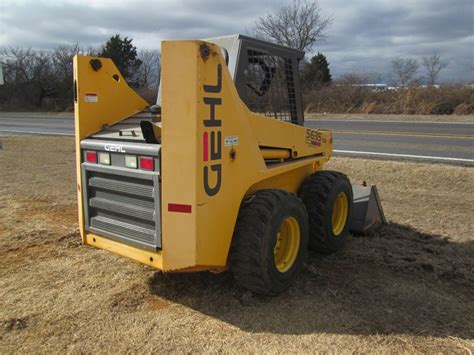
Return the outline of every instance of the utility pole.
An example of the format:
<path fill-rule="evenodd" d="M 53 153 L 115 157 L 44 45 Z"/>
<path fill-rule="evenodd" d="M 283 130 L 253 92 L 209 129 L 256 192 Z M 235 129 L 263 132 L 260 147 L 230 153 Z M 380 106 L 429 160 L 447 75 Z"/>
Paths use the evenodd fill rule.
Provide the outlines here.
<path fill-rule="evenodd" d="M 3 66 L 1 62 L 0 63 L 0 85 L 3 85 L 4 83 L 3 68 Z"/>

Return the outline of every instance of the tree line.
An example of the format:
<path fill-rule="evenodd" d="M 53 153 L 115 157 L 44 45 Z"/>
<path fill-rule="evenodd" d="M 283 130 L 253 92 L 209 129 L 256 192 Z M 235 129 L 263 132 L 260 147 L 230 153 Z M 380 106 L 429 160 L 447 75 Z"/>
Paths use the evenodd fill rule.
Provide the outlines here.
<path fill-rule="evenodd" d="M 82 48 L 77 44 L 68 46 L 60 46 L 51 51 L 45 51 L 21 48 L 10 48 L 0 51 L 4 69 L 4 85 L 0 85 L 0 110 L 72 110 L 73 85 L 72 59 L 75 54 L 98 56 L 111 58 L 129 83 L 134 88 L 151 103 L 155 100 L 160 76 L 160 52 L 155 50 L 137 50 L 130 38 L 123 38 L 119 34 L 112 36 L 100 49 Z M 333 20 L 331 16 L 324 16 L 317 0 L 294 0 L 276 11 L 257 18 L 252 33 L 255 37 L 311 53 L 316 44 L 326 39 L 327 31 Z M 415 58 L 396 58 L 391 61 L 391 71 L 392 83 L 397 86 L 408 86 L 426 83 L 434 86 L 437 82 L 441 71 L 446 68 L 447 63 L 443 62 L 438 53 L 422 58 L 421 65 L 425 68 L 426 76 L 418 76 L 420 64 Z M 314 57 L 304 59 L 300 66 L 302 86 L 305 91 L 316 91 L 329 85 L 333 81 L 328 60 L 323 53 L 318 52 Z M 380 82 L 382 75 L 375 73 L 351 72 L 341 76 L 338 84 L 363 84 Z"/>
<path fill-rule="evenodd" d="M 422 57 L 421 62 L 413 58 L 407 58 L 399 57 L 391 59 L 388 74 L 384 80 L 382 73 L 374 72 L 354 71 L 341 75 L 338 81 L 339 84 L 372 84 L 385 82 L 393 86 L 399 87 L 420 86 L 424 85 L 431 86 L 436 86 L 439 82 L 439 76 L 442 70 L 446 68 L 448 64 L 442 60 L 438 52 L 431 55 Z M 420 73 L 421 69 L 425 73 Z"/>
<path fill-rule="evenodd" d="M 3 65 L 4 85 L 0 85 L 0 110 L 49 110 L 56 111 L 73 110 L 73 57 L 77 54 L 106 57 L 112 59 L 131 86 L 151 102 L 155 99 L 160 75 L 160 52 L 155 50 L 137 50 L 132 43 L 132 39 L 116 36 L 112 36 L 100 49 L 88 48 L 84 49 L 77 44 L 60 46 L 51 51 L 39 50 L 17 47 L 0 50 Z"/>

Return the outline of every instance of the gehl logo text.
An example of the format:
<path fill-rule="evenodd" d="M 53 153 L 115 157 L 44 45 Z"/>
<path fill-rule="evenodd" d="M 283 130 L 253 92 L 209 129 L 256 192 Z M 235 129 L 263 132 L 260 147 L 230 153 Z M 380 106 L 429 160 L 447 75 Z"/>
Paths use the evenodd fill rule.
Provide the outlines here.
<path fill-rule="evenodd" d="M 221 186 L 222 178 L 222 135 L 221 131 L 222 123 L 222 119 L 216 117 L 216 107 L 222 105 L 222 99 L 220 95 L 222 87 L 222 67 L 220 63 L 217 67 L 217 84 L 213 85 L 203 85 L 203 89 L 205 93 L 203 100 L 204 104 L 208 107 L 208 113 L 203 122 L 205 129 L 203 133 L 203 159 L 204 163 L 203 172 L 203 176 L 204 190 L 208 196 L 215 196 L 219 191 Z M 211 173 L 214 177 L 212 180 L 216 182 L 210 187 Z"/>

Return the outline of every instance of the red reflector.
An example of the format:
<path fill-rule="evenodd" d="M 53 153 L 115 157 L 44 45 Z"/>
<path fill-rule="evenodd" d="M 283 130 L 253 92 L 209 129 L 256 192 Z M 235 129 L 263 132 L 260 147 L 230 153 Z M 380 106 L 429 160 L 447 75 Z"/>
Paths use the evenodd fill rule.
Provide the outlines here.
<path fill-rule="evenodd" d="M 169 203 L 168 206 L 168 211 L 173 212 L 187 213 L 191 213 L 192 209 L 192 207 L 191 205 L 179 204 Z"/>
<path fill-rule="evenodd" d="M 97 152 L 93 151 L 87 151 L 86 154 L 86 161 L 92 163 L 97 163 Z"/>
<path fill-rule="evenodd" d="M 140 162 L 140 168 L 145 170 L 149 170 L 153 171 L 154 169 L 154 161 L 152 157 L 148 157 L 140 156 L 139 160 Z"/>
<path fill-rule="evenodd" d="M 203 135 L 203 161 L 207 162 L 208 160 L 208 132 L 204 132 Z"/>

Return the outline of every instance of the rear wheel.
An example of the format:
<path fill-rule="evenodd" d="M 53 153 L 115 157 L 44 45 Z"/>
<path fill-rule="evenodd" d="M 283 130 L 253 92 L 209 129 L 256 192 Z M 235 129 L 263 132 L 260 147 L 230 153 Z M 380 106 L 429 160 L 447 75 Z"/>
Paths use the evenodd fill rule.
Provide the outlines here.
<path fill-rule="evenodd" d="M 269 295 L 275 295 L 281 293 L 291 285 L 302 267 L 306 253 L 308 241 L 308 220 L 304 205 L 296 195 L 280 190 L 261 190 L 248 202 L 244 203 L 240 211 L 236 225 L 229 257 L 231 271 L 239 284 L 257 293 Z"/>
<path fill-rule="evenodd" d="M 344 243 L 349 233 L 349 226 L 351 217 L 352 203 L 353 198 L 351 185 L 348 178 L 342 173 L 330 171 L 322 171 L 314 174 L 307 178 L 301 187 L 300 196 L 307 210 L 309 221 L 309 245 L 311 249 L 329 253 L 337 251 Z"/>

